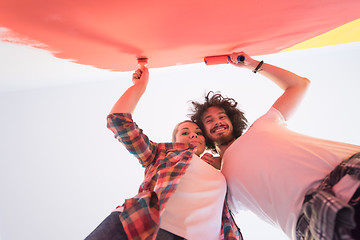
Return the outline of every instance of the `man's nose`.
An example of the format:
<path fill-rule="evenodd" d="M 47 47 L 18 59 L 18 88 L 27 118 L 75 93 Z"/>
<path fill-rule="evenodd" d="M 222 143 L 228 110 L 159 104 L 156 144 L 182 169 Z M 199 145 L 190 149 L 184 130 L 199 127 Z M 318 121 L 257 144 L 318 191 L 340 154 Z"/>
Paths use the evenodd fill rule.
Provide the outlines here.
<path fill-rule="evenodd" d="M 216 128 L 217 126 L 221 126 L 222 125 L 222 121 L 220 119 L 216 119 L 218 120 L 215 120 L 215 124 Z"/>

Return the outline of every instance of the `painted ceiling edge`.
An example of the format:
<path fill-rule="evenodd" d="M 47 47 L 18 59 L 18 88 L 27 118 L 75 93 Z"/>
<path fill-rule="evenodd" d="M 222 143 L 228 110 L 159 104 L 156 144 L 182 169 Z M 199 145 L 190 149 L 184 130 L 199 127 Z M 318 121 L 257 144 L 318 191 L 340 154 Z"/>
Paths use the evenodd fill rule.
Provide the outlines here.
<path fill-rule="evenodd" d="M 224 29 L 224 23 L 220 24 L 222 19 L 216 21 L 217 25 L 212 25 L 200 34 L 196 26 L 202 26 L 203 22 L 199 23 L 199 16 L 195 15 L 194 25 L 182 24 L 183 31 L 165 32 L 165 36 L 161 37 L 164 31 L 156 21 L 143 34 L 147 37 L 137 39 L 137 31 L 132 31 L 131 24 L 108 24 L 92 20 L 93 26 L 76 15 L 72 16 L 73 11 L 59 11 L 58 16 L 49 15 L 48 9 L 37 9 L 42 19 L 37 18 L 22 5 L 21 9 L 29 19 L 35 22 L 17 21 L 16 14 L 6 10 L 0 7 L 0 19 L 7 23 L 8 31 L 0 27 L 0 40 L 26 45 L 45 50 L 57 58 L 112 71 L 130 71 L 138 66 L 136 60 L 139 56 L 149 58 L 149 68 L 155 68 L 195 63 L 200 63 L 205 56 L 228 54 L 234 51 L 245 51 L 251 55 L 263 55 L 309 48 L 314 48 L 351 42 L 360 41 L 360 23 L 358 11 L 360 3 L 355 0 L 344 0 L 347 4 L 342 3 L 332 0 L 333 4 L 326 6 L 309 1 L 310 10 L 305 11 L 308 17 L 304 18 L 301 11 L 297 8 L 293 8 L 294 14 L 290 11 L 280 14 L 265 15 L 270 12 L 266 9 L 262 13 L 270 19 L 274 19 L 281 25 L 267 24 L 265 28 L 256 28 L 262 18 L 254 18 L 256 24 L 253 26 L 248 23 L 242 25 L 234 24 L 243 31 L 235 31 L 239 34 L 228 34 Z M 10 0 L 4 0 L 17 7 L 22 4 L 15 4 Z M 124 30 L 114 33 L 114 27 Z M 273 10 L 281 13 L 282 8 L 274 8 Z M 286 18 L 290 21 L 279 21 Z M 168 4 L 172 9 L 174 9 L 172 5 Z M 19 19 L 24 16 L 20 14 Z M 157 16 L 152 16 L 158 20 Z M 172 26 L 169 30 L 174 30 Z"/>
<path fill-rule="evenodd" d="M 290 51 L 306 49 L 311 48 L 316 48 L 334 45 L 338 45 L 343 44 L 354 42 L 360 42 L 360 18 L 336 28 L 325 33 L 310 39 L 297 44 L 293 46 L 280 51 L 281 52 L 286 52 Z"/>

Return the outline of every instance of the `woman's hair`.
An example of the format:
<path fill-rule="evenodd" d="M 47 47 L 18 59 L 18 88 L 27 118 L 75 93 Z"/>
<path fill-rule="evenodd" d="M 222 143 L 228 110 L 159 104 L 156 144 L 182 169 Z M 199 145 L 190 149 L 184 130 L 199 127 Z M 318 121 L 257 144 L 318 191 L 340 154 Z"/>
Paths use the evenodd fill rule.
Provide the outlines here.
<path fill-rule="evenodd" d="M 201 103 L 192 101 L 193 108 L 192 111 L 194 113 L 189 115 L 192 121 L 196 123 L 204 133 L 206 141 L 206 145 L 207 149 L 212 151 L 213 153 L 217 153 L 214 143 L 208 139 L 202 119 L 203 115 L 209 107 L 218 107 L 224 109 L 231 122 L 233 126 L 233 137 L 237 138 L 242 135 L 244 131 L 248 126 L 248 122 L 244 115 L 244 113 L 237 108 L 237 102 L 232 98 L 223 97 L 220 93 L 215 93 L 211 90 L 205 97 L 205 102 Z"/>
<path fill-rule="evenodd" d="M 173 130 L 172 137 L 172 142 L 176 142 L 176 135 L 178 131 L 178 127 L 182 124 L 187 122 L 194 123 L 193 121 L 189 120 L 185 120 L 177 124 L 176 125 Z"/>

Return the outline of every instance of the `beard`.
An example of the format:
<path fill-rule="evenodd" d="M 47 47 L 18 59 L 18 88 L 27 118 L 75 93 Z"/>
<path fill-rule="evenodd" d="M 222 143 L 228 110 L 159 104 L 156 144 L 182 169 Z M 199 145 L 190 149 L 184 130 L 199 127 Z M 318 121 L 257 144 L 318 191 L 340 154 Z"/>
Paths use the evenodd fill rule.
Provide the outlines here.
<path fill-rule="evenodd" d="M 217 146 L 225 145 L 227 144 L 235 139 L 233 135 L 231 134 L 227 134 L 229 135 L 222 135 L 218 137 L 215 139 L 213 139 L 213 141 L 216 147 Z"/>

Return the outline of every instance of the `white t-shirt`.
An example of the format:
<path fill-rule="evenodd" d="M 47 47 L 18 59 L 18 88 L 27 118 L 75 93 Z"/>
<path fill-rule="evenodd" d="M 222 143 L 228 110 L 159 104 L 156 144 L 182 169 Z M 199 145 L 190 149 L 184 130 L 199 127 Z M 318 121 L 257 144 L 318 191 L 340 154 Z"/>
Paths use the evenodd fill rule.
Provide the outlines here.
<path fill-rule="evenodd" d="M 298 215 L 301 209 L 305 194 L 309 189 L 318 186 L 321 180 L 343 160 L 360 151 L 360 146 L 319 139 L 296 133 L 286 128 L 286 124 L 282 115 L 277 109 L 271 108 L 265 115 L 260 118 L 240 137 L 226 150 L 223 156 L 223 163 L 222 172 L 226 178 L 229 189 L 228 198 L 231 210 L 235 211 L 240 208 L 246 208 L 253 212 L 261 218 L 275 225 L 280 226 L 289 237 L 295 239 L 295 227 Z M 343 199 L 349 199 L 360 184 L 351 178 L 345 178 L 335 190 L 340 192 Z M 351 185 L 345 181 L 352 182 Z"/>
<path fill-rule="evenodd" d="M 225 178 L 217 169 L 200 159 L 198 156 L 194 155 L 186 172 L 181 178 L 176 190 L 168 200 L 166 204 L 165 209 L 161 216 L 160 228 L 164 229 L 170 232 L 190 240 L 220 240 L 222 214 L 226 192 L 227 188 Z"/>

